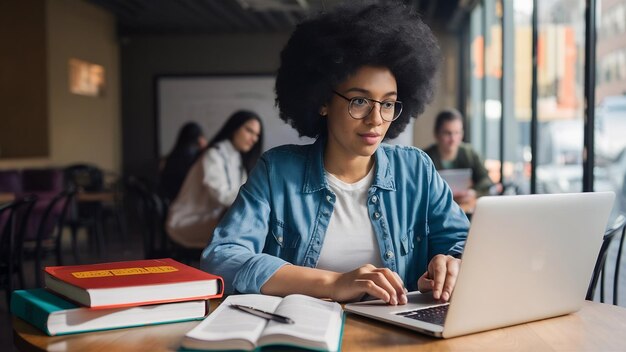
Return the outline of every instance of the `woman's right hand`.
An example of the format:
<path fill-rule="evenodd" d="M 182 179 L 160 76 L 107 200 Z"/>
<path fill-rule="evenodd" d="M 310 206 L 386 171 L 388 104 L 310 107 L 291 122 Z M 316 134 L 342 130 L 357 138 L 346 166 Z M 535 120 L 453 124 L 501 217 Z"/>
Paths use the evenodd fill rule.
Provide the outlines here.
<path fill-rule="evenodd" d="M 387 268 L 378 268 L 370 264 L 367 264 L 352 271 L 341 274 L 339 274 L 331 284 L 331 299 L 341 302 L 361 300 L 366 294 L 380 299 L 392 305 L 403 304 L 407 303 L 406 291 L 403 283 L 398 274 Z"/>

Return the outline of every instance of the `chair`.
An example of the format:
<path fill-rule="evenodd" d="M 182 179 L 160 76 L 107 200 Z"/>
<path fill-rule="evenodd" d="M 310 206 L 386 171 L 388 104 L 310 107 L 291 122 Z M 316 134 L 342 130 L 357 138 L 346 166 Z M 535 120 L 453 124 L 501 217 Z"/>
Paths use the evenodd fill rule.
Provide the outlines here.
<path fill-rule="evenodd" d="M 614 275 L 613 290 L 613 304 L 618 306 L 618 300 L 619 296 L 618 294 L 620 269 L 622 252 L 624 240 L 626 236 L 626 226 L 622 227 L 622 231 L 617 253 L 616 260 Z M 604 270 L 603 273 L 604 275 Z"/>
<path fill-rule="evenodd" d="M 77 244 L 78 228 L 86 228 L 90 238 L 97 248 L 98 256 L 102 258 L 103 245 L 104 247 L 102 216 L 103 203 L 99 201 L 87 201 L 73 204 L 66 223 L 70 227 L 72 239 L 73 252 L 75 261 L 79 262 Z M 79 192 L 102 192 L 104 188 L 104 183 L 103 172 L 96 166 L 85 164 L 76 164 L 63 169 L 64 176 L 67 189 L 73 189 Z"/>
<path fill-rule="evenodd" d="M 6 294 L 7 308 L 10 303 L 10 295 L 14 288 L 14 275 L 18 273 L 19 285 L 15 288 L 22 288 L 25 286 L 24 282 L 22 254 L 21 249 L 21 242 L 24 231 L 33 206 L 37 198 L 36 196 L 30 195 L 0 206 L 0 284 L 6 288 Z"/>
<path fill-rule="evenodd" d="M 16 224 L 14 230 L 14 245 L 16 249 L 16 264 L 19 269 L 19 278 L 21 287 L 25 287 L 24 283 L 23 248 L 23 244 L 31 218 L 34 207 L 38 200 L 38 196 L 34 194 L 30 194 L 25 196 L 21 196 L 14 201 L 18 203 L 15 210 L 15 216 Z"/>
<path fill-rule="evenodd" d="M 594 268 L 593 273 L 586 297 L 587 300 L 593 300 L 598 282 L 600 280 L 600 300 L 603 304 L 605 300 L 605 294 L 604 289 L 606 260 L 611 242 L 612 242 L 616 235 L 621 234 L 623 235 L 626 223 L 626 217 L 619 215 L 610 227 L 605 232 L 602 243 Z M 615 285 L 614 290 L 614 298 L 613 296 L 614 303 L 616 303 L 617 291 Z M 613 283 L 617 284 L 617 274 Z M 617 261 L 619 265 L 619 256 Z"/>
<path fill-rule="evenodd" d="M 32 213 L 24 233 L 24 241 L 34 241 L 37 237 L 38 229 L 39 225 L 49 203 L 53 198 L 64 190 L 63 179 L 63 174 L 60 169 L 50 168 L 43 169 L 26 169 L 22 170 L 22 190 L 23 194 L 35 194 L 38 198 L 32 210 Z"/>
<path fill-rule="evenodd" d="M 0 170 L 0 193 L 22 193 L 22 185 L 21 172 L 18 170 Z"/>
<path fill-rule="evenodd" d="M 14 244 L 15 222 L 15 218 L 13 212 L 16 202 L 7 203 L 0 206 L 0 283 L 6 290 L 6 296 L 7 306 L 10 306 L 10 296 L 13 289 L 13 280 L 15 256 Z"/>
<path fill-rule="evenodd" d="M 21 171 L 22 192 L 29 193 L 37 193 L 58 192 L 64 189 L 64 180 L 63 173 L 59 170 L 55 168 L 44 168 L 40 169 L 25 169 Z"/>
<path fill-rule="evenodd" d="M 85 193 L 111 192 L 114 198 L 112 203 L 99 200 L 87 201 L 79 200 L 72 209 L 70 217 L 67 222 L 71 230 L 75 258 L 78 262 L 78 253 L 76 247 L 78 229 L 82 227 L 87 228 L 91 238 L 96 245 L 99 256 L 102 255 L 104 244 L 104 216 L 107 209 L 115 216 L 119 229 L 120 234 L 123 238 L 125 234 L 125 222 L 122 213 L 121 201 L 118 197 L 120 193 L 115 184 L 111 186 L 105 184 L 105 174 L 101 169 L 94 165 L 86 164 L 74 164 L 64 169 L 64 175 L 66 182 L 66 187 Z"/>
<path fill-rule="evenodd" d="M 143 219 L 142 230 L 141 228 L 144 244 L 144 254 L 145 258 L 155 258 L 170 257 L 189 264 L 191 261 L 200 259 L 202 249 L 182 247 L 171 240 L 168 235 L 165 226 L 169 206 L 168 201 L 149 188 L 146 182 L 141 181 L 135 177 L 131 176 L 127 182 L 127 188 L 137 197 L 137 209 L 139 217 Z"/>
<path fill-rule="evenodd" d="M 41 272 L 42 268 L 42 260 L 47 252 L 55 252 L 56 265 L 63 265 L 61 246 L 62 232 L 68 210 L 75 194 L 73 190 L 69 191 L 62 191 L 49 200 L 44 200 L 45 208 L 39 220 L 35 238 L 25 236 L 21 244 L 21 251 L 27 254 L 33 254 L 35 262 L 35 272 L 36 286 L 42 286 Z"/>
<path fill-rule="evenodd" d="M 167 206 L 166 202 L 148 187 L 146 183 L 131 175 L 127 182 L 127 188 L 135 197 L 137 202 L 136 206 L 138 217 L 143 220 L 140 224 L 143 241 L 144 258 L 157 258 L 170 255 L 169 247 L 170 243 L 164 230 L 165 219 L 167 212 Z"/>

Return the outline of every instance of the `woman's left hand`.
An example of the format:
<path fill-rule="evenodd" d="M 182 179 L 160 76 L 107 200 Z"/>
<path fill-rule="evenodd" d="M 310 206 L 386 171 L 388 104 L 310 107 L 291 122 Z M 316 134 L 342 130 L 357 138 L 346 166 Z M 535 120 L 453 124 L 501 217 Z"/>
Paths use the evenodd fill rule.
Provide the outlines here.
<path fill-rule="evenodd" d="M 428 266 L 428 270 L 418 279 L 418 290 L 421 292 L 433 291 L 433 298 L 442 300 L 443 301 L 448 301 L 453 291 L 456 281 L 458 273 L 460 268 L 461 260 L 448 255 L 439 254 L 432 258 Z"/>

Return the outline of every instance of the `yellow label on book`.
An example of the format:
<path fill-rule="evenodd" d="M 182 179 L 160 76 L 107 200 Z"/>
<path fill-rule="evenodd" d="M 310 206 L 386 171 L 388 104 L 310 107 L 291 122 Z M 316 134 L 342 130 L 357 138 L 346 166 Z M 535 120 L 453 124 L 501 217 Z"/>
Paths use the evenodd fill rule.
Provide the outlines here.
<path fill-rule="evenodd" d="M 73 276 L 77 278 L 92 278 L 99 277 L 114 276 L 114 274 L 109 270 L 98 270 L 96 271 L 90 271 L 76 272 L 72 273 Z"/>
<path fill-rule="evenodd" d="M 140 274 L 153 274 L 173 272 L 178 271 L 178 269 L 172 266 L 157 266 L 153 267 L 143 267 L 125 268 L 106 270 L 85 271 L 79 272 L 73 272 L 72 275 L 77 278 L 81 279 L 86 278 L 91 278 L 113 276 L 142 275 Z"/>

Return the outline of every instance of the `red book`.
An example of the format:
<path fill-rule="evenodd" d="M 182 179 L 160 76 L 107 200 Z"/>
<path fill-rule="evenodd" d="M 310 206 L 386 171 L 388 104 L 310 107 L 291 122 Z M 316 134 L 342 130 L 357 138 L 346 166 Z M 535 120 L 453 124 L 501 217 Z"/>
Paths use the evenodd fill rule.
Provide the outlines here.
<path fill-rule="evenodd" d="M 104 263 L 87 265 L 45 267 L 45 283 L 47 288 L 73 301 L 85 306 L 93 308 L 111 308 L 135 306 L 172 302 L 198 300 L 222 297 L 224 284 L 222 278 L 183 264 L 167 257 L 166 259 L 155 259 Z"/>

